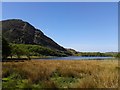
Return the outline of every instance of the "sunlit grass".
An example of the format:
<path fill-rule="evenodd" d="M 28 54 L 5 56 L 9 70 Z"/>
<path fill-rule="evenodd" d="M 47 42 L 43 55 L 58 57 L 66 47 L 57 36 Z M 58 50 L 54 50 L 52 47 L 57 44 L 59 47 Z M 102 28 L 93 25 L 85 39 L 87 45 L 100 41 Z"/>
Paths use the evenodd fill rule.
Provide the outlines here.
<path fill-rule="evenodd" d="M 7 78 L 11 79 L 9 80 L 3 81 L 3 86 L 5 87 L 9 86 L 14 87 L 10 84 L 14 82 L 14 86 L 24 88 L 117 88 L 118 86 L 118 71 L 120 67 L 118 65 L 118 60 L 39 60 L 41 61 L 34 60 L 30 60 L 32 61 L 16 62 L 4 62 L 2 63 L 3 67 L 3 71 L 2 73 L 3 79 Z M 17 82 L 14 81 L 16 80 L 22 80 L 18 82 Z M 13 82 L 9 82 L 13 80 L 14 80 Z"/>

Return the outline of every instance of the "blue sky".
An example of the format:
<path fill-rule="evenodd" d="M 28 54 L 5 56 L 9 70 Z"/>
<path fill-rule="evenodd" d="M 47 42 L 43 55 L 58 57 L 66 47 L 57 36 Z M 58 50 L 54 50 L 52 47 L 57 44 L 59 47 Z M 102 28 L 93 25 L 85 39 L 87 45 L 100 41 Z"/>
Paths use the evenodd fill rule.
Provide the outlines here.
<path fill-rule="evenodd" d="M 3 2 L 119 2 L 119 0 L 0 0 Z"/>
<path fill-rule="evenodd" d="M 41 30 L 48 36 L 54 40 L 59 44 L 67 48 L 72 48 L 79 51 L 95 51 L 106 52 L 117 51 L 118 49 L 118 9 L 117 2 L 101 2 L 103 3 L 97 2 L 80 2 L 72 3 L 74 2 L 69 3 L 51 2 L 47 3 L 43 2 L 39 2 L 34 3 L 32 2 L 27 2 L 11 3 L 13 2 L 5 3 L 5 1 L 2 5 L 2 18 L 3 20 L 7 19 L 11 19 L 15 18 L 20 19 L 27 21 L 37 28 Z"/>

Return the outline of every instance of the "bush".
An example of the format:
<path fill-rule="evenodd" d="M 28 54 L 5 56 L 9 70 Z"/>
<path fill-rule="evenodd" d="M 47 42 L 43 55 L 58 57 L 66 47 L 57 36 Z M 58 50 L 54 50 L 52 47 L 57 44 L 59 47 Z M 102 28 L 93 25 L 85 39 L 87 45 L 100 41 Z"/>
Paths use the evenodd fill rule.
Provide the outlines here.
<path fill-rule="evenodd" d="M 11 49 L 7 41 L 3 38 L 2 39 L 2 55 L 3 59 L 5 59 L 10 55 L 11 51 Z"/>

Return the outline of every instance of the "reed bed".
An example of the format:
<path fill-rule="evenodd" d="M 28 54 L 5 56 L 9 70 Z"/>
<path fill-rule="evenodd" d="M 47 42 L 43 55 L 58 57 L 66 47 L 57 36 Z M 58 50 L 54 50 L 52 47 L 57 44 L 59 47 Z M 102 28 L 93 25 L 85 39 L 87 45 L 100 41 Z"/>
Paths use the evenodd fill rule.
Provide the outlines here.
<path fill-rule="evenodd" d="M 3 84 L 3 88 L 9 88 L 7 87 L 16 88 L 118 88 L 118 78 L 119 76 L 118 71 L 120 68 L 118 65 L 118 60 L 30 60 L 32 61 L 16 62 L 2 62 L 2 72 Z"/>

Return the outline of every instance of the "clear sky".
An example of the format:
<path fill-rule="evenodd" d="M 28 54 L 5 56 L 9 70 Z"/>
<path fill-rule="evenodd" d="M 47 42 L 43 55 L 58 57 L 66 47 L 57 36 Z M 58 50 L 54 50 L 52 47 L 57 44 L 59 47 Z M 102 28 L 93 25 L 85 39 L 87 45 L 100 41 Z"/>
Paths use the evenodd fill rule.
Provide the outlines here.
<path fill-rule="evenodd" d="M 28 22 L 37 28 L 43 31 L 45 35 L 49 36 L 51 38 L 59 44 L 64 47 L 68 48 L 72 48 L 78 51 L 96 51 L 105 52 L 118 51 L 118 6 L 117 2 L 101 2 L 103 3 L 97 2 L 75 2 L 77 3 L 69 2 L 64 3 L 62 2 L 48 2 L 50 3 L 42 2 L 35 2 L 37 3 L 29 2 L 24 3 L 26 2 L 12 3 L 13 2 L 6 3 L 8 2 L 2 4 L 2 18 L 3 20 L 10 19 L 21 19 Z"/>
<path fill-rule="evenodd" d="M 3 2 L 119 2 L 119 0 L 0 0 Z"/>

